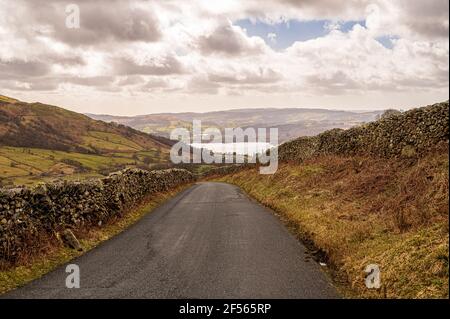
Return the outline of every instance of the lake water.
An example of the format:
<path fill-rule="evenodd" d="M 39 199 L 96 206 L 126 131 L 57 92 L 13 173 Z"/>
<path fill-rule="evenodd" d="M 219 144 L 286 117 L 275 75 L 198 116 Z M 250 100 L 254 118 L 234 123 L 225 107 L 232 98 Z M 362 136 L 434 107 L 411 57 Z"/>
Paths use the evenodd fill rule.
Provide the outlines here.
<path fill-rule="evenodd" d="M 212 151 L 216 153 L 229 153 L 246 154 L 250 154 L 250 155 L 264 152 L 274 146 L 269 143 L 247 142 L 242 142 L 240 143 L 192 143 L 191 146 L 197 148 L 204 148 Z"/>

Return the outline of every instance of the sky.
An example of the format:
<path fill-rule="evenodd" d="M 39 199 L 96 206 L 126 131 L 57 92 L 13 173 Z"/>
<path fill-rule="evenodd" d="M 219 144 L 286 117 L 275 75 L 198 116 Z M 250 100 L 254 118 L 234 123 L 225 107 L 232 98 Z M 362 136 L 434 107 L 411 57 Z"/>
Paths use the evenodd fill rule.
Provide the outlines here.
<path fill-rule="evenodd" d="M 0 94 L 30 102 L 35 101 L 62 106 L 78 112 L 119 115 L 132 115 L 165 112 L 202 112 L 241 108 L 278 107 L 311 107 L 347 110 L 406 109 L 447 100 L 449 93 L 449 0 L 439 0 L 221 0 L 0 0 Z M 75 22 L 79 10 L 79 29 Z"/>

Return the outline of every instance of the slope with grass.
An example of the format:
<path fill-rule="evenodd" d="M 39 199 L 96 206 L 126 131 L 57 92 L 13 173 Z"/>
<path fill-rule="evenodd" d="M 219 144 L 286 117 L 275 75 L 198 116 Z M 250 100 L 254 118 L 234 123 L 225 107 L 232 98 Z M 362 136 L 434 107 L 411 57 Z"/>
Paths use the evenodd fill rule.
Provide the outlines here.
<path fill-rule="evenodd" d="M 347 296 L 402 298 L 448 298 L 448 264 L 449 250 L 448 197 L 449 185 L 448 180 L 449 164 L 448 149 L 431 154 L 417 162 L 403 161 L 396 159 L 376 159 L 369 157 L 348 157 L 324 156 L 301 163 L 282 164 L 275 175 L 260 175 L 256 169 L 244 170 L 236 174 L 223 177 L 219 180 L 238 185 L 254 198 L 277 211 L 297 235 L 303 240 L 313 245 L 325 263 L 330 264 L 336 279 Z M 364 268 L 370 264 L 378 264 L 381 270 L 382 291 L 368 290 L 364 284 Z"/>
<path fill-rule="evenodd" d="M 71 179 L 103 175 L 129 166 L 149 168 L 168 162 L 170 146 L 174 143 L 164 138 L 150 135 L 122 125 L 93 120 L 86 116 L 54 106 L 37 103 L 25 103 L 9 97 L 0 96 L 0 182 L 3 186 L 23 184 L 29 185 L 57 178 Z"/>

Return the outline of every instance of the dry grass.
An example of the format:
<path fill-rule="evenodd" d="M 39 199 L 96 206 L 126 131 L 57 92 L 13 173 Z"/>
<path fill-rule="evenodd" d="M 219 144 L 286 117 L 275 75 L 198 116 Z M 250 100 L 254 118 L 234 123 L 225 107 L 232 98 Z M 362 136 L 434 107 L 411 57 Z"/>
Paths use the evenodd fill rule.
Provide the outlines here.
<path fill-rule="evenodd" d="M 220 179 L 240 186 L 250 195 L 281 214 L 295 230 L 298 236 L 304 240 L 312 243 L 325 254 L 345 295 L 351 297 L 436 298 L 448 297 L 448 184 L 448 151 L 445 150 L 422 159 L 417 162 L 409 160 L 389 160 L 369 158 L 346 158 L 331 156 L 312 159 L 302 164 L 282 164 L 274 176 L 260 175 L 254 170 L 243 171 L 232 176 L 227 176 Z M 364 284 L 364 267 L 371 263 L 376 263 L 381 267 L 383 289 L 379 291 L 368 290 Z"/>

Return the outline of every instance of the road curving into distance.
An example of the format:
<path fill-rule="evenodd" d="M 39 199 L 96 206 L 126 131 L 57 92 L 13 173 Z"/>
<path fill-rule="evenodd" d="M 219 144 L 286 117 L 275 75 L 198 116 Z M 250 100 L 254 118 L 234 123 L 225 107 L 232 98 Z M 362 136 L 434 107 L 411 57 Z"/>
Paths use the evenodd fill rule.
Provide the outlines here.
<path fill-rule="evenodd" d="M 238 187 L 223 183 L 208 182 L 197 184 L 179 194 L 122 233 L 69 263 L 78 265 L 80 270 L 80 288 L 67 289 L 65 265 L 23 287 L 2 296 L 4 298 L 339 298 L 338 294 L 317 263 L 305 259 L 306 248 L 292 236 L 270 210 L 248 199 Z"/>

